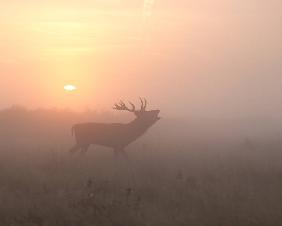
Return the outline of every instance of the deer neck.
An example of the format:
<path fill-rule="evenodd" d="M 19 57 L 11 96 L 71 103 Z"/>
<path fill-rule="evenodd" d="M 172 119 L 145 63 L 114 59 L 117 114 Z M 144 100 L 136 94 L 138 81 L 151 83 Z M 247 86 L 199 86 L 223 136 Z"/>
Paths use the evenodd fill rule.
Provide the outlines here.
<path fill-rule="evenodd" d="M 128 125 L 130 129 L 130 132 L 133 134 L 131 135 L 140 136 L 147 131 L 147 129 L 152 125 L 148 123 L 143 121 L 142 119 L 138 118 L 137 118 L 135 119 L 129 123 L 128 124 Z"/>

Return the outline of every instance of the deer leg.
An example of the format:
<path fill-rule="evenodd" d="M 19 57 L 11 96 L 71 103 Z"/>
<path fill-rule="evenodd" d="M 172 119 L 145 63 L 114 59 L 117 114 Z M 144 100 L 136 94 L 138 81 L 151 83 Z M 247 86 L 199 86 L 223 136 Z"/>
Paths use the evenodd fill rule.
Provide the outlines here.
<path fill-rule="evenodd" d="M 116 148 L 115 150 L 114 148 L 114 154 L 115 160 L 118 160 L 120 156 L 121 157 L 127 161 L 129 161 L 129 158 L 127 154 L 124 150 L 125 149 L 120 148 Z"/>
<path fill-rule="evenodd" d="M 128 162 L 130 161 L 128 154 L 123 148 L 121 151 L 120 149 L 120 152 L 124 159 Z"/>
<path fill-rule="evenodd" d="M 77 144 L 75 144 L 69 151 L 70 154 L 72 154 L 79 150 L 81 147 Z"/>
<path fill-rule="evenodd" d="M 126 162 L 127 169 L 131 176 L 133 184 L 136 185 L 135 176 L 132 165 L 131 159 L 130 159 L 128 154 L 124 149 L 120 149 L 119 152 L 121 154 L 123 158 Z"/>
<path fill-rule="evenodd" d="M 81 150 L 80 154 L 83 155 L 86 153 L 90 145 L 88 144 L 89 145 L 84 145 Z"/>
<path fill-rule="evenodd" d="M 115 162 L 120 156 L 120 150 L 118 149 L 114 149 L 114 156 Z"/>
<path fill-rule="evenodd" d="M 126 170 L 129 174 L 131 178 L 131 180 L 128 179 L 130 178 L 127 178 L 128 182 L 127 182 L 130 187 L 132 182 L 134 186 L 136 185 L 134 172 L 133 172 L 131 164 L 129 157 L 123 148 L 115 148 L 114 151 L 114 163 L 115 167 L 114 177 L 118 179 L 119 180 L 123 176 L 122 171 L 122 169 Z M 124 160 L 125 162 L 127 164 L 124 164 Z"/>

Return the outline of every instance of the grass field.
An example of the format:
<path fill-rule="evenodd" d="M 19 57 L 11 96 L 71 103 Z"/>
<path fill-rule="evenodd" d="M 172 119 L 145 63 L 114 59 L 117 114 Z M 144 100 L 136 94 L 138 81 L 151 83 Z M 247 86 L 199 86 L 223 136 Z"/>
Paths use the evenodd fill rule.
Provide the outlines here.
<path fill-rule="evenodd" d="M 164 119 L 150 130 L 147 134 L 127 148 L 130 158 L 129 162 L 121 158 L 115 159 L 112 151 L 101 147 L 91 147 L 85 156 L 75 155 L 70 157 L 68 150 L 74 142 L 70 132 L 72 123 L 83 121 L 117 121 L 113 116 L 102 113 L 89 112 L 78 114 L 66 111 L 47 110 L 29 111 L 18 107 L 0 111 L 0 226 L 188 226 L 282 226 L 282 141 L 279 131 L 279 124 L 268 121 L 245 121 L 217 120 L 202 121 L 191 120 L 186 122 Z"/>
<path fill-rule="evenodd" d="M 282 184 L 281 145 L 271 143 L 251 148 L 246 144 L 230 147 L 234 149 L 225 151 L 222 146 L 217 150 L 215 145 L 200 149 L 189 150 L 189 148 L 181 145 L 174 149 L 173 144 L 165 146 L 153 143 L 146 145 L 136 145 L 129 148 L 131 163 L 127 162 L 123 159 L 114 159 L 112 152 L 102 148 L 93 148 L 84 156 L 70 156 L 63 150 L 10 150 L 2 151 L 0 161 L 0 225 L 10 226 L 14 225 L 39 226 L 98 226 L 109 225 L 131 226 L 138 225 L 142 226 L 185 225 L 203 226 L 208 225 L 221 226 L 256 225 L 266 226 L 282 225 Z"/>

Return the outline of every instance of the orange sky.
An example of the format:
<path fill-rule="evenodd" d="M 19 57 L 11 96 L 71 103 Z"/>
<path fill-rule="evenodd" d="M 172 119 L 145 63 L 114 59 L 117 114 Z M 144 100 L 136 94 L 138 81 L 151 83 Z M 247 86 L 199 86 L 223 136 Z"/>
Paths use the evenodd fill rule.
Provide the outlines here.
<path fill-rule="evenodd" d="M 280 45 L 282 33 L 280 27 L 282 6 L 280 1 L 231 0 L 227 1 L 222 0 L 210 1 L 206 0 L 152 1 L 107 0 L 103 1 L 69 1 L 61 0 L 48 2 L 31 0 L 14 0 L 1 4 L 0 13 L 0 77 L 1 81 L 0 98 L 0 108 L 16 104 L 32 107 L 68 107 L 76 109 L 93 108 L 111 109 L 112 103 L 120 98 L 137 100 L 137 96 L 146 96 L 154 106 L 158 106 L 169 115 L 204 114 L 212 108 L 216 114 L 242 114 L 246 112 L 260 111 L 264 114 L 282 110 L 282 105 L 280 99 L 282 86 L 281 63 L 282 50 Z M 63 88 L 67 84 L 75 84 L 79 89 L 73 93 L 65 92 Z"/>

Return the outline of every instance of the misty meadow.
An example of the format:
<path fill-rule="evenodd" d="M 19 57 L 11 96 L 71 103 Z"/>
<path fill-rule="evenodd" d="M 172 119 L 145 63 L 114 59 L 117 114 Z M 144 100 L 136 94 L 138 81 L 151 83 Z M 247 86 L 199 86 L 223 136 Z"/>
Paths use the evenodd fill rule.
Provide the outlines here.
<path fill-rule="evenodd" d="M 282 63 L 281 38 L 282 4 L 281 0 L 57 0 L 1 0 L 0 5 L 0 226 L 282 226 Z"/>
<path fill-rule="evenodd" d="M 79 113 L 68 110 L 49 109 L 29 110 L 23 107 L 16 106 L 0 112 L 1 131 L 0 186 L 0 225 L 68 226 L 87 225 L 138 225 L 142 226 L 177 225 L 280 225 L 282 221 L 281 211 L 282 183 L 281 149 L 282 145 L 280 131 L 270 124 L 271 120 L 256 120 L 236 119 L 218 122 L 214 119 L 188 120 L 162 119 L 138 140 L 126 148 L 130 161 L 115 157 L 111 149 L 98 146 L 91 146 L 85 155 L 70 155 L 69 150 L 75 141 L 71 134 L 72 123 L 89 121 L 108 122 L 127 122 L 131 120 L 130 114 L 116 114 L 109 112 L 88 111 Z"/>

